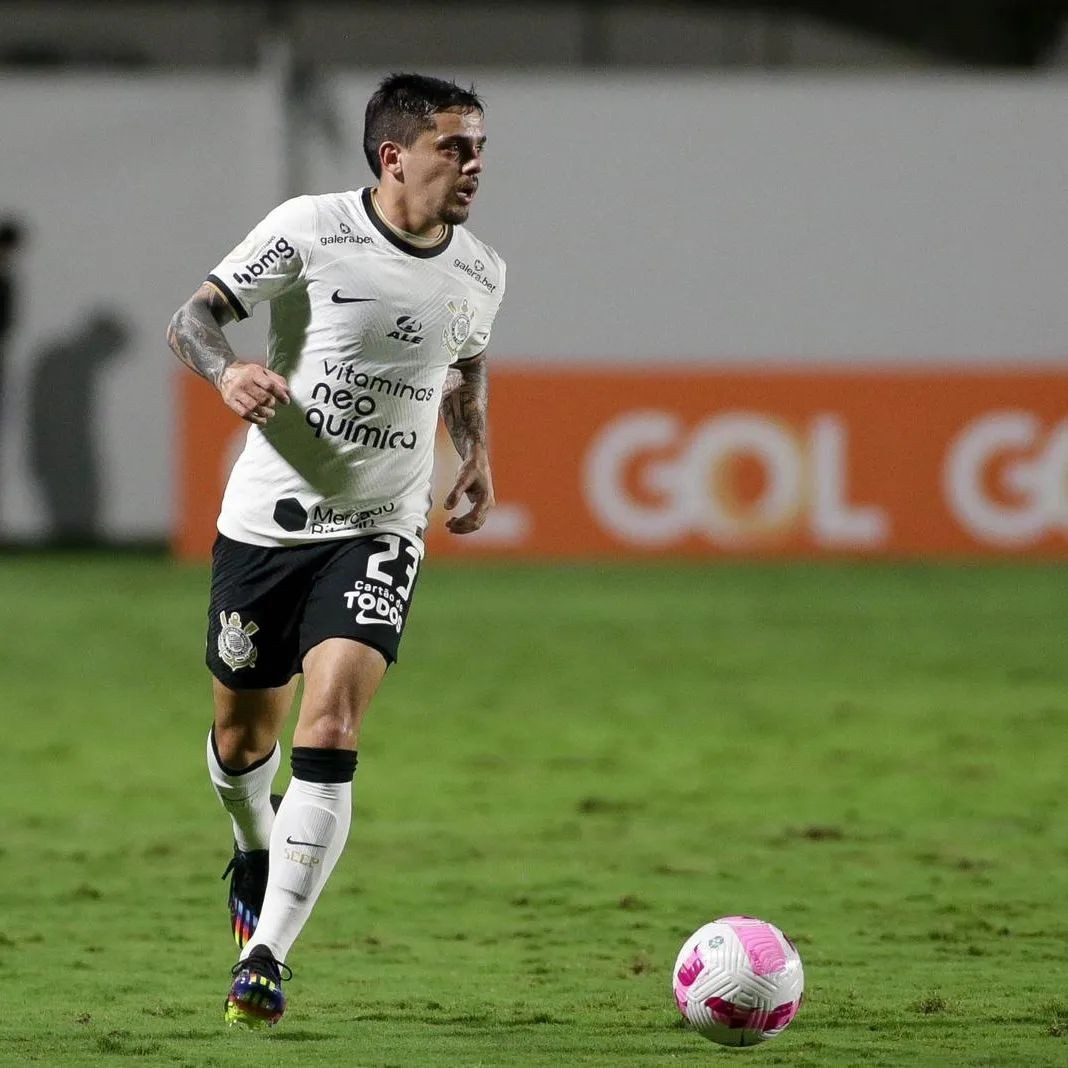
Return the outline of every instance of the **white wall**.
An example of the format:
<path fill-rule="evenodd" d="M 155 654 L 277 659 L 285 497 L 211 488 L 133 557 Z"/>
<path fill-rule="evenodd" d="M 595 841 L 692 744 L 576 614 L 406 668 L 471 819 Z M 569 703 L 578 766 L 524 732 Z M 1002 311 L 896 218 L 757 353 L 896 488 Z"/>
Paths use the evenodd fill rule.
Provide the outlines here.
<path fill-rule="evenodd" d="M 0 213 L 17 213 L 30 228 L 29 242 L 20 259 L 18 320 L 8 355 L 9 386 L 2 415 L 0 522 L 6 536 L 26 537 L 41 528 L 41 501 L 26 469 L 28 378 L 42 345 L 73 329 L 93 307 L 116 308 L 133 327 L 132 346 L 104 371 L 99 429 L 105 486 L 104 528 L 113 537 L 163 537 L 170 525 L 172 490 L 171 444 L 175 417 L 170 388 L 176 362 L 164 343 L 164 329 L 175 308 L 199 285 L 207 271 L 278 198 L 280 157 L 277 110 L 271 85 L 257 80 L 75 78 L 5 79 L 0 106 Z M 258 336 L 246 330 L 245 344 L 260 348 Z"/>
<path fill-rule="evenodd" d="M 985 360 L 1060 359 L 1068 350 L 1068 244 L 1066 83 L 1001 79 L 626 78 L 485 78 L 477 83 L 487 102 L 488 166 L 470 226 L 509 259 L 509 293 L 495 348 L 498 355 L 542 358 L 711 359 Z M 359 116 L 372 81 L 354 78 L 343 83 L 344 112 Z M 353 153 L 351 173 L 325 168 L 320 185 L 365 181 L 366 169 Z"/>
<path fill-rule="evenodd" d="M 1007 79 L 851 79 L 507 77 L 460 70 L 438 72 L 476 80 L 487 101 L 490 152 L 471 227 L 509 259 L 509 291 L 492 346 L 499 360 L 615 359 L 655 364 L 657 360 L 1062 361 L 1068 351 L 1068 214 L 1065 210 L 1068 133 L 1063 119 L 1068 82 Z M 26 215 L 34 231 L 25 259 L 22 316 L 11 357 L 14 382 L 3 414 L 0 531 L 29 536 L 41 526 L 41 511 L 24 465 L 24 382 L 34 351 L 98 302 L 121 307 L 135 324 L 135 345 L 106 375 L 102 418 L 107 488 L 106 529 L 116 536 L 162 537 L 170 528 L 172 407 L 169 384 L 175 365 L 161 334 L 173 309 L 281 194 L 282 143 L 277 99 L 269 81 L 188 79 L 6 79 L 0 101 L 0 210 Z M 315 148 L 306 166 L 311 190 L 358 186 L 370 180 L 359 145 L 364 104 L 376 75 L 341 78 L 334 88 L 352 135 L 341 151 Z M 258 351 L 263 327 L 239 327 L 234 342 L 241 351 Z"/>

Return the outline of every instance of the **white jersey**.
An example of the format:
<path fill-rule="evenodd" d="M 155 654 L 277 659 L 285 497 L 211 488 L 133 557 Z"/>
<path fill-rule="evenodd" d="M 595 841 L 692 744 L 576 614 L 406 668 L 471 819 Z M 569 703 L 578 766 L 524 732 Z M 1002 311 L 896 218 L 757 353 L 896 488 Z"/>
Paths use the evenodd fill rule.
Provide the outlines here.
<path fill-rule="evenodd" d="M 505 264 L 495 251 L 461 227 L 449 227 L 442 242 L 428 249 L 410 244 L 382 222 L 367 190 L 295 198 L 277 207 L 208 276 L 243 320 L 256 303 L 270 300 L 269 368 L 287 379 L 292 404 L 279 406 L 267 426 L 252 426 L 225 490 L 217 528 L 231 539 L 262 546 L 283 546 L 383 532 L 403 534 L 421 547 L 427 517 L 439 404 L 448 366 L 484 351 L 505 287 Z"/>

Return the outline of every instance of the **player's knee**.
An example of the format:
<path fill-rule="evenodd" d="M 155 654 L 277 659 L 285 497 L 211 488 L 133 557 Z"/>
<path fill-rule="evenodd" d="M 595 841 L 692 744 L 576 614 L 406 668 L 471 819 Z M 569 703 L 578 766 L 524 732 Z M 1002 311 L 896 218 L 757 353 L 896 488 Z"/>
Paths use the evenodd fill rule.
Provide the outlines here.
<path fill-rule="evenodd" d="M 357 717 L 346 709 L 313 716 L 306 719 L 301 731 L 302 745 L 323 749 L 346 749 L 355 748 L 356 742 Z"/>
<path fill-rule="evenodd" d="M 254 724 L 244 723 L 222 724 L 216 722 L 213 730 L 217 756 L 223 766 L 236 770 L 242 770 L 261 759 L 273 749 L 275 741 L 271 733 Z"/>

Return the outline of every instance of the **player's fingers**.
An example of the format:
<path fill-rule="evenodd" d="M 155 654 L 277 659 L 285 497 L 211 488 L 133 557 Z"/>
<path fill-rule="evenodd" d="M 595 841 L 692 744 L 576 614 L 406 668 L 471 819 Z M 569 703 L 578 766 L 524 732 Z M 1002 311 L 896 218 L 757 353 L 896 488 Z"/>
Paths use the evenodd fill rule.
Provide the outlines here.
<path fill-rule="evenodd" d="M 230 390 L 224 395 L 227 401 L 238 413 L 243 415 L 246 411 L 256 407 L 266 400 L 268 394 L 247 383 Z"/>
<path fill-rule="evenodd" d="M 482 496 L 474 502 L 474 506 L 468 514 L 469 521 L 472 525 L 472 529 L 476 530 L 481 528 L 485 522 L 492 503 L 491 499 L 486 496 Z"/>
<path fill-rule="evenodd" d="M 261 365 L 255 365 L 252 380 L 258 388 L 284 402 L 289 403 L 289 394 L 287 382 L 283 377 Z"/>
<path fill-rule="evenodd" d="M 467 516 L 454 517 L 447 520 L 446 525 L 447 529 L 452 533 L 457 534 L 463 534 L 471 532 L 473 528 L 471 526 Z"/>
<path fill-rule="evenodd" d="M 261 424 L 265 422 L 267 417 L 266 408 L 258 403 L 246 393 L 234 395 L 228 402 L 229 407 L 243 419 Z"/>
<path fill-rule="evenodd" d="M 471 512 L 463 516 L 450 519 L 446 524 L 448 529 L 455 534 L 461 534 L 472 533 L 481 527 L 482 523 L 473 519 Z"/>
<path fill-rule="evenodd" d="M 460 534 L 470 533 L 479 530 L 484 524 L 489 511 L 493 504 L 492 497 L 485 495 L 474 500 L 473 507 L 462 516 L 450 518 L 446 523 L 446 527 L 453 533 Z"/>
<path fill-rule="evenodd" d="M 244 399 L 253 407 L 264 405 L 270 400 L 272 404 L 271 395 L 266 389 L 254 384 L 249 384 L 243 392 Z"/>
<path fill-rule="evenodd" d="M 444 503 L 445 510 L 451 510 L 456 507 L 460 500 L 463 493 L 467 491 L 473 480 L 471 476 L 461 474 L 446 497 Z"/>
<path fill-rule="evenodd" d="M 270 371 L 266 371 L 266 380 L 260 383 L 262 386 L 270 395 L 286 404 L 290 403 L 290 397 L 286 380 L 280 376 Z"/>

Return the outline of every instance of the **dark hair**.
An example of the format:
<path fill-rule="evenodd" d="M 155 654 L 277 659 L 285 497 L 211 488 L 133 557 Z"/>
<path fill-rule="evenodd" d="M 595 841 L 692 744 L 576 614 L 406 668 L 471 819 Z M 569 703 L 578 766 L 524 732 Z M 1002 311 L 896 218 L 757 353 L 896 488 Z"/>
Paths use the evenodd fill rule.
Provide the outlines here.
<path fill-rule="evenodd" d="M 383 141 L 392 141 L 409 148 L 421 133 L 434 127 L 433 114 L 455 108 L 484 112 L 484 107 L 474 88 L 464 89 L 455 83 L 423 75 L 394 73 L 384 78 L 368 102 L 366 110 L 363 145 L 366 158 L 376 178 L 382 177 L 379 149 Z"/>

